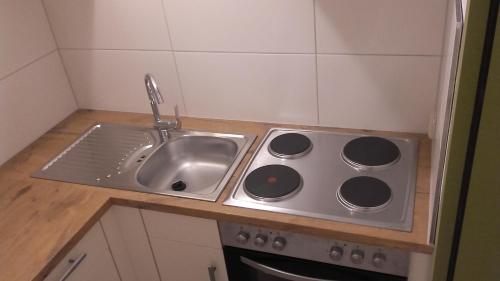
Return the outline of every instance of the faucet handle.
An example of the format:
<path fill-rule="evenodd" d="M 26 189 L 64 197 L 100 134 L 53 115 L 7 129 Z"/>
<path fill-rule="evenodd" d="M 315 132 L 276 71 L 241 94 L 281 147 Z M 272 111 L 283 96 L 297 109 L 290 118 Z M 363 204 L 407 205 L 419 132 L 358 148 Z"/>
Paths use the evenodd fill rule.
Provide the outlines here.
<path fill-rule="evenodd" d="M 174 110 L 176 122 L 176 129 L 180 129 L 182 124 L 180 119 L 179 108 L 178 110 L 178 105 L 175 105 Z"/>
<path fill-rule="evenodd" d="M 180 113 L 179 115 L 178 105 L 175 105 L 174 110 L 176 120 L 177 119 L 179 119 Z"/>

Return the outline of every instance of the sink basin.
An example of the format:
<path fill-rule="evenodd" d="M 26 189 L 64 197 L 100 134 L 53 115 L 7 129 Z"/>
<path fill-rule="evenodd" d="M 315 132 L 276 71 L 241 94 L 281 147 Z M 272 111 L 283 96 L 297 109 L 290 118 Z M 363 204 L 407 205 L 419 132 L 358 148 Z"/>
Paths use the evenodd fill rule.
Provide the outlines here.
<path fill-rule="evenodd" d="M 98 124 L 91 127 L 71 145 L 49 162 L 40 170 L 32 175 L 34 177 L 97 186 L 123 189 L 198 199 L 210 201 L 216 201 L 221 192 L 255 139 L 255 135 L 228 134 L 192 131 L 173 131 L 168 141 L 161 142 L 157 131 L 150 128 L 110 124 Z"/>
<path fill-rule="evenodd" d="M 139 170 L 137 176 L 138 182 L 150 189 L 160 192 L 166 190 L 172 190 L 172 185 L 176 183 L 183 183 L 184 187 L 179 187 L 184 192 L 200 194 L 209 194 L 213 192 L 232 164 L 238 152 L 238 145 L 233 140 L 219 137 L 205 136 L 184 136 L 173 140 L 163 145 L 156 150 Z"/>

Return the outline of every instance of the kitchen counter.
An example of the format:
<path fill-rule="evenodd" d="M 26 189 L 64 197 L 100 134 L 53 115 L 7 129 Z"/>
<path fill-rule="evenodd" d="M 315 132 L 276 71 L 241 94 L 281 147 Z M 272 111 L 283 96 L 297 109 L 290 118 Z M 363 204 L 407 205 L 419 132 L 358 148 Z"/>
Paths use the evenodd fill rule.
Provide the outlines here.
<path fill-rule="evenodd" d="M 195 216 L 219 220 L 226 220 L 316 235 L 333 237 L 337 239 L 369 244 L 399 248 L 414 252 L 431 253 L 433 247 L 427 244 L 430 162 L 430 140 L 423 135 L 383 132 L 375 132 L 380 135 L 391 136 L 413 136 L 419 138 L 419 153 L 413 226 L 412 232 L 405 232 L 297 216 L 227 206 L 221 205 L 228 196 L 239 176 L 268 129 L 272 127 L 281 127 L 362 133 L 374 133 L 369 131 L 235 121 L 182 117 L 184 129 L 218 132 L 258 134 L 258 138 L 254 143 L 222 193 L 217 202 L 212 202 L 114 189 L 96 187 L 31 178 L 30 175 L 70 144 L 83 132 L 94 123 L 105 122 L 151 126 L 152 120 L 150 115 L 144 114 L 83 110 L 79 110 L 44 135 L 9 161 L 0 167 L 0 281 L 11 281 L 40 280 L 45 273 L 49 271 L 100 217 L 112 204 L 116 204 Z"/>

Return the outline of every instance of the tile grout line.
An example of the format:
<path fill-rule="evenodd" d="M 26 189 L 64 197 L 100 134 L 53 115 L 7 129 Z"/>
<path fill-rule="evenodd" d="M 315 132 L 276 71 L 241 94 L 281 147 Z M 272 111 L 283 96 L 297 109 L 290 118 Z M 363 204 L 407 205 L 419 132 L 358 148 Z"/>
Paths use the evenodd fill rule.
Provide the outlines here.
<path fill-rule="evenodd" d="M 25 64 L 21 66 L 15 70 L 1 77 L 0 76 L 0 81 L 4 81 L 3 80 L 8 78 L 23 70 L 37 62 L 45 58 L 58 50 L 55 48 L 46 53 Z"/>
<path fill-rule="evenodd" d="M 185 101 L 184 89 L 181 82 L 180 75 L 178 70 L 178 66 L 177 61 L 176 54 L 173 50 L 172 53 L 174 66 L 176 73 L 176 79 L 178 82 L 182 101 L 184 110 L 186 116 L 189 116 L 189 112 L 188 112 L 186 100 Z"/>
<path fill-rule="evenodd" d="M 320 119 L 320 113 L 319 92 L 319 87 L 318 66 L 318 60 L 317 43 L 317 39 L 316 18 L 316 0 L 312 0 L 313 2 L 313 20 L 314 20 L 313 24 L 314 30 L 314 38 L 315 58 L 315 72 L 316 92 L 316 106 L 317 110 L 316 115 L 316 123 L 319 127 Z"/>
<path fill-rule="evenodd" d="M 45 17 L 48 23 L 54 42 L 56 46 L 56 50 L 57 52 L 66 77 L 67 82 L 69 86 L 74 101 L 77 109 L 79 109 L 80 108 L 79 103 L 74 90 L 71 80 L 70 80 L 68 71 L 63 59 L 61 52 L 61 49 L 58 42 L 54 32 L 53 25 L 49 17 L 47 8 L 45 4 L 45 0 L 41 0 L 41 1 L 45 15 Z"/>
<path fill-rule="evenodd" d="M 213 51 L 191 50 L 179 50 L 171 49 L 173 50 L 163 49 L 134 49 L 92 48 L 59 48 L 60 50 L 81 51 L 134 51 L 157 52 L 167 51 L 177 53 L 205 53 L 228 54 L 249 54 L 272 55 L 320 55 L 343 56 L 369 56 L 392 57 L 441 57 L 441 54 L 391 54 L 369 53 L 319 53 L 315 52 L 297 53 L 262 52 L 242 51 Z"/>
<path fill-rule="evenodd" d="M 444 63 L 443 58 L 445 55 L 446 40 L 447 36 L 446 30 L 448 27 L 448 19 L 450 11 L 447 3 L 446 8 L 446 12 L 444 18 L 443 28 L 443 32 L 441 42 L 441 52 L 439 66 L 439 72 L 437 80 L 436 95 L 434 101 L 434 106 L 432 115 L 428 117 L 430 118 L 428 122 L 434 121 L 432 125 L 433 125 L 432 132 L 436 133 L 435 130 L 437 125 L 438 109 L 439 111 L 438 104 L 441 87 L 441 80 L 443 76 Z M 430 138 L 429 133 L 430 125 L 427 133 Z M 435 135 L 433 135 L 431 139 L 434 139 Z"/>
<path fill-rule="evenodd" d="M 95 50 L 108 51 L 137 51 L 158 52 L 167 51 L 179 53 L 211 53 L 234 54 L 259 54 L 292 55 L 313 55 L 315 52 L 293 53 L 266 52 L 246 51 L 214 51 L 192 50 L 158 49 L 130 49 L 108 48 L 61 48 L 61 50 L 80 51 L 91 51 Z"/>
<path fill-rule="evenodd" d="M 184 94 L 184 90 L 181 82 L 179 70 L 177 62 L 176 53 L 174 49 L 172 38 L 170 30 L 166 13 L 166 7 L 164 1 L 165 0 L 161 0 L 162 11 L 164 20 L 166 27 L 169 39 L 173 61 L 176 74 L 176 79 L 178 83 L 182 102 L 185 115 L 189 116 L 189 111 L 188 113 L 186 101 Z"/>

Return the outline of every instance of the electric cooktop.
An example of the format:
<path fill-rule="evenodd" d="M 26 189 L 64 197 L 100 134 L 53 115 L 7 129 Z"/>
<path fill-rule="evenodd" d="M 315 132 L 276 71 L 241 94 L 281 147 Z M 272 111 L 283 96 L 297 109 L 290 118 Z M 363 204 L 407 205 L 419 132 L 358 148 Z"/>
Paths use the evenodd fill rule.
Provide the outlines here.
<path fill-rule="evenodd" d="M 269 130 L 229 197 L 223 204 L 228 205 L 284 213 L 406 231 L 411 231 L 413 214 L 417 162 L 418 144 L 417 139 L 315 131 L 275 128 Z"/>

